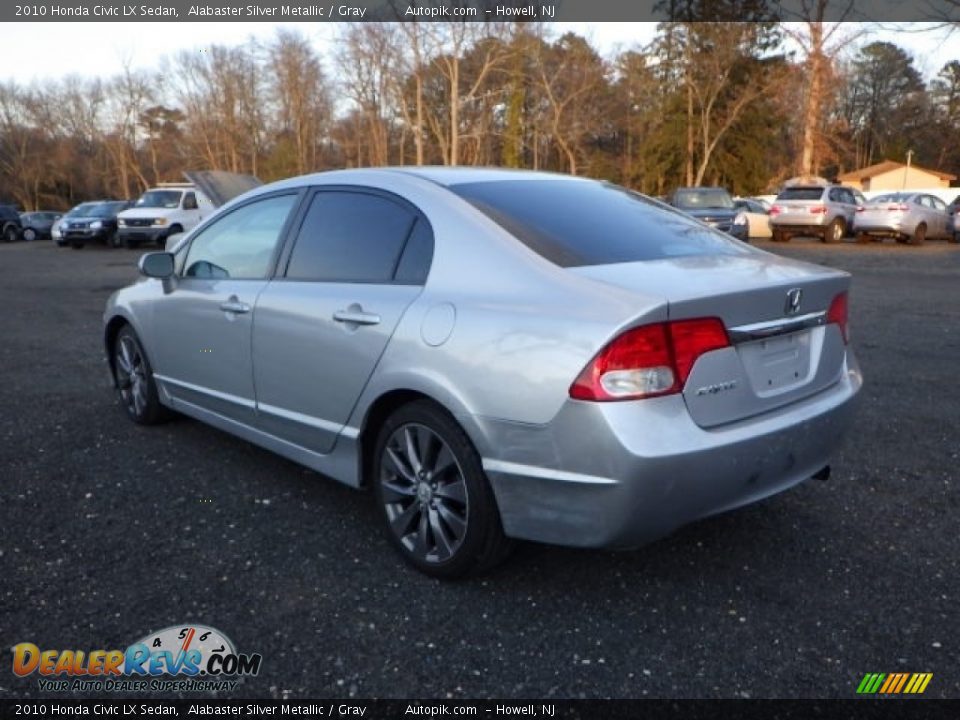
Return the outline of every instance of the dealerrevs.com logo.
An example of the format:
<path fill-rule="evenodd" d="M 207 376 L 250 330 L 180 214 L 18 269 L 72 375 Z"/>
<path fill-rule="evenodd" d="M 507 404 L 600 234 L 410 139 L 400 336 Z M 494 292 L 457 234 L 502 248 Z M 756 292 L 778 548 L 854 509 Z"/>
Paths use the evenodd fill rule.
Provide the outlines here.
<path fill-rule="evenodd" d="M 172 626 L 151 634 L 128 646 L 125 650 L 115 649 L 73 650 L 41 649 L 33 643 L 23 642 L 13 647 L 13 673 L 23 679 L 37 673 L 39 690 L 60 692 L 73 691 L 121 692 L 140 691 L 202 691 L 233 690 L 244 676 L 256 676 L 260 670 L 262 659 L 261 654 L 240 654 L 224 634 L 214 628 L 201 625 Z"/>

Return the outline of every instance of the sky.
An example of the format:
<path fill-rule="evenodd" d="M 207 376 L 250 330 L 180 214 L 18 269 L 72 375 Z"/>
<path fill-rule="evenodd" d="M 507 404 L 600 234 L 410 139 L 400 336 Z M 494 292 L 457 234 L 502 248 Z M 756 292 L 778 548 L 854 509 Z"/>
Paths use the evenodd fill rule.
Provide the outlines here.
<path fill-rule="evenodd" d="M 7 24 L 0 48 L 0 81 L 12 80 L 25 85 L 37 80 L 60 79 L 72 74 L 90 77 L 110 77 L 126 63 L 132 68 L 156 68 L 161 57 L 183 49 L 200 48 L 214 43 L 232 45 L 243 43 L 250 37 L 272 38 L 276 27 L 296 27 L 315 42 L 318 48 L 326 54 L 333 48 L 336 25 L 313 23 L 246 23 L 234 22 L 212 23 L 162 23 L 66 22 L 62 23 L 25 23 Z M 872 29 L 864 41 L 884 40 L 896 43 L 913 55 L 917 69 L 929 80 L 948 60 L 960 60 L 960 38 L 947 39 L 945 33 L 904 32 L 902 28 L 885 27 Z M 554 23 L 553 28 L 557 35 L 569 29 L 585 36 L 605 55 L 611 55 L 617 50 L 647 44 L 655 35 L 655 23 Z M 921 24 L 914 23 L 907 27 L 915 29 Z"/>

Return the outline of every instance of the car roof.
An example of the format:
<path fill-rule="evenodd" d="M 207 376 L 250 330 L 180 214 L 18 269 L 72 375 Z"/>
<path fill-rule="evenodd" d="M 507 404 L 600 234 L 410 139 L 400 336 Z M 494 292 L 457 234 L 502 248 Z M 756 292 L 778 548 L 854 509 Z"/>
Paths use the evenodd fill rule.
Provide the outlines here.
<path fill-rule="evenodd" d="M 308 185 L 314 182 L 328 183 L 332 180 L 342 179 L 351 183 L 362 183 L 366 178 L 372 181 L 383 178 L 387 174 L 421 178 L 446 187 L 464 183 L 502 181 L 555 179 L 559 181 L 576 182 L 597 182 L 596 180 L 557 173 L 506 168 L 446 166 L 387 166 L 389 167 L 344 169 L 311 174 L 282 180 L 265 187 L 296 186 Z"/>

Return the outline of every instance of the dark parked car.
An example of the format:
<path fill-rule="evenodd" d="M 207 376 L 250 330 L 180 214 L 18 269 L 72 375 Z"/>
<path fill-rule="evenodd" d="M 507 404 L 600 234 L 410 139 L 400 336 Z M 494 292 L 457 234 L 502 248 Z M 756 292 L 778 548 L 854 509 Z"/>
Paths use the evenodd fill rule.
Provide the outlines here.
<path fill-rule="evenodd" d="M 721 187 L 687 187 L 678 189 L 669 197 L 668 204 L 697 219 L 740 240 L 746 241 L 748 236 L 748 219 L 745 213 L 738 209 L 729 193 Z"/>
<path fill-rule="evenodd" d="M 21 212 L 20 216 L 22 231 L 22 236 L 25 241 L 32 241 L 38 239 L 50 239 L 52 227 L 55 222 L 62 217 L 62 213 L 50 211 Z"/>
<path fill-rule="evenodd" d="M 4 242 L 12 242 L 18 240 L 21 235 L 21 226 L 20 215 L 13 207 L 6 205 L 0 205 L 0 235 Z"/>
<path fill-rule="evenodd" d="M 70 215 L 61 222 L 60 229 L 63 244 L 68 244 L 75 249 L 79 249 L 89 242 L 99 242 L 117 247 L 117 214 L 133 205 L 131 201 L 114 201 L 108 200 L 88 203 L 71 211 Z"/>

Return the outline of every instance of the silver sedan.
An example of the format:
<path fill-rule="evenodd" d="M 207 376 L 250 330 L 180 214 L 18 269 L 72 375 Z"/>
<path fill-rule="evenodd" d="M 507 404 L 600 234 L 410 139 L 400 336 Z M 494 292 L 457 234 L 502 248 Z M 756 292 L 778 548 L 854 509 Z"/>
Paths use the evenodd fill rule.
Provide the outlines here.
<path fill-rule="evenodd" d="M 890 237 L 895 238 L 899 242 L 908 242 L 915 245 L 923 244 L 927 238 L 950 238 L 952 234 L 947 206 L 942 200 L 932 195 L 921 193 L 898 192 L 876 196 L 858 208 L 854 223 L 854 230 L 858 241 L 863 242 Z"/>
<path fill-rule="evenodd" d="M 771 496 L 813 476 L 826 477 L 862 381 L 847 333 L 848 274 L 776 256 L 741 243 L 643 195 L 599 181 L 529 172 L 450 168 L 399 168 L 339 171 L 296 178 L 256 189 L 228 203 L 167 251 L 141 257 L 143 280 L 112 295 L 106 307 L 103 341 L 121 404 L 132 421 L 151 425 L 177 411 L 248 440 L 351 486 L 371 488 L 388 536 L 404 558 L 424 573 L 447 578 L 484 570 L 505 556 L 514 538 L 585 547 L 636 547 L 689 522 Z"/>

